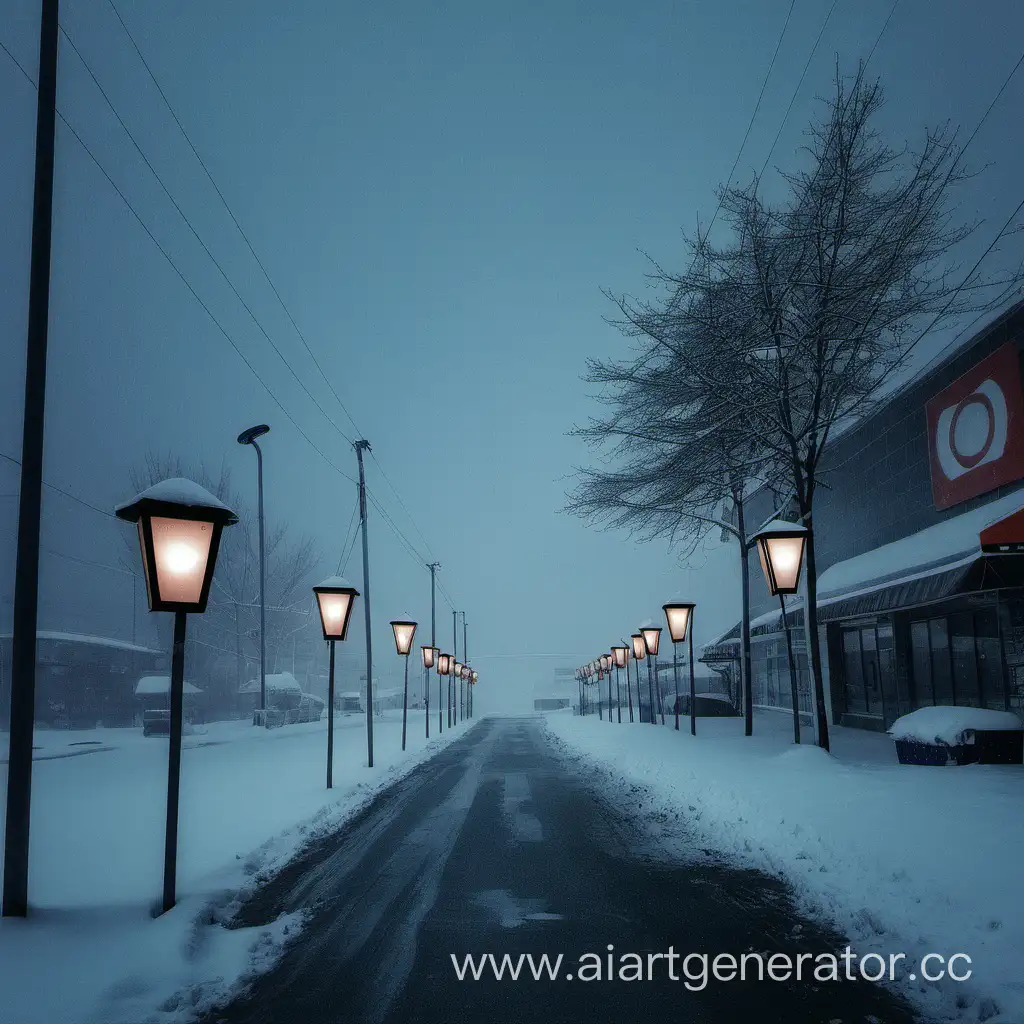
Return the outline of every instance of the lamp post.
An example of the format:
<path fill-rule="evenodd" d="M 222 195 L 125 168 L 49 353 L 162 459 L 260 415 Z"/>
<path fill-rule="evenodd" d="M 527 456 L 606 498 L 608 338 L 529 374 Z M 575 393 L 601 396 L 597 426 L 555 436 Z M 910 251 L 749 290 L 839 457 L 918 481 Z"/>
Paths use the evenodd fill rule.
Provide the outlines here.
<path fill-rule="evenodd" d="M 324 638 L 329 644 L 328 716 L 327 759 L 327 788 L 331 789 L 333 785 L 333 751 L 335 696 L 335 641 L 345 641 L 355 597 L 360 593 L 342 576 L 334 576 L 326 579 L 313 588 L 319 611 Z"/>
<path fill-rule="evenodd" d="M 406 617 L 391 621 L 397 653 L 404 658 L 403 720 L 402 741 L 402 751 L 406 750 L 408 695 L 408 669 L 409 657 L 418 623 Z"/>
<path fill-rule="evenodd" d="M 627 680 L 627 698 L 630 724 L 634 722 L 634 711 L 632 695 L 631 676 L 630 670 L 631 650 L 628 644 L 622 643 L 626 653 L 624 658 Z M 638 693 L 638 704 L 639 702 L 639 691 Z"/>
<path fill-rule="evenodd" d="M 675 602 L 663 606 L 673 646 L 673 660 L 675 691 L 675 730 L 679 730 L 678 690 L 679 684 L 677 644 L 689 638 L 690 695 L 689 700 L 690 724 L 691 735 L 696 735 L 695 694 L 695 687 L 693 653 L 693 639 L 691 626 L 695 603 Z"/>
<path fill-rule="evenodd" d="M 791 688 L 791 699 L 793 710 L 794 742 L 800 744 L 800 718 L 798 685 L 791 638 L 786 615 L 784 595 L 797 593 L 804 550 L 809 530 L 802 525 L 775 519 L 758 532 L 752 540 L 757 546 L 763 571 L 771 594 L 779 596 L 783 630 L 786 638 Z M 819 729 L 825 720 L 823 707 L 818 709 Z M 828 745 L 826 724 L 824 743 L 818 742 L 827 749 Z"/>
<path fill-rule="evenodd" d="M 238 435 L 237 442 L 243 445 L 251 445 L 257 453 L 258 499 L 258 527 L 260 594 L 260 704 L 262 724 L 266 725 L 266 683 L 265 660 L 265 569 L 263 479 L 262 450 L 255 440 L 269 432 L 270 428 L 267 424 L 259 424 L 249 428 Z"/>
<path fill-rule="evenodd" d="M 457 681 L 461 676 L 463 665 L 456 660 L 452 663 L 452 667 L 449 685 L 449 719 L 452 728 L 458 721 L 457 717 L 456 696 Z"/>
<path fill-rule="evenodd" d="M 602 654 L 599 659 L 602 672 L 607 679 L 608 703 L 608 710 L 609 714 L 608 721 L 612 724 L 612 704 L 611 687 L 612 683 L 611 676 L 611 662 L 612 660 L 608 654 Z"/>
<path fill-rule="evenodd" d="M 661 627 L 656 626 L 649 620 L 640 627 L 640 632 L 643 637 L 645 650 L 649 657 L 648 666 L 649 684 L 652 676 L 657 684 L 657 704 L 662 726 L 664 724 L 664 715 L 660 681 L 657 676 L 656 662 L 660 641 Z M 652 709 L 652 722 L 653 720 L 653 707 Z"/>
<path fill-rule="evenodd" d="M 639 662 L 645 659 L 647 655 L 642 633 L 631 634 L 631 638 L 633 649 L 633 655 L 637 678 L 638 703 L 640 718 L 642 722 L 642 701 L 640 695 L 640 689 Z M 653 699 L 653 691 L 649 684 L 650 716 L 650 722 L 655 725 Z"/>
<path fill-rule="evenodd" d="M 430 645 L 421 645 L 424 685 L 425 715 L 425 725 L 426 737 L 428 740 L 430 735 L 429 730 L 430 721 L 429 718 L 429 671 L 435 664 L 437 649 Z"/>
<path fill-rule="evenodd" d="M 628 648 L 621 646 L 612 646 L 611 651 L 616 671 L 616 682 L 618 714 L 618 721 L 620 725 L 622 721 L 621 696 L 621 681 L 620 670 L 627 665 Z"/>
<path fill-rule="evenodd" d="M 439 653 L 436 658 L 439 692 L 438 701 L 438 728 L 439 734 L 443 732 L 443 713 L 442 709 L 443 699 L 442 680 L 446 678 L 449 674 L 452 660 L 450 655 L 445 653 Z"/>
<path fill-rule="evenodd" d="M 471 675 L 470 704 L 470 718 L 474 717 L 475 691 L 475 687 L 478 681 L 478 673 L 475 669 Z"/>
<path fill-rule="evenodd" d="M 115 509 L 115 516 L 137 526 L 150 610 L 174 612 L 174 622 L 170 696 L 169 751 L 162 912 L 170 910 L 175 905 L 177 844 L 186 625 L 187 612 L 202 614 L 207 605 L 222 529 L 239 521 L 237 515 L 211 494 L 193 481 L 178 478 L 163 481 L 143 491 L 129 502 Z"/>

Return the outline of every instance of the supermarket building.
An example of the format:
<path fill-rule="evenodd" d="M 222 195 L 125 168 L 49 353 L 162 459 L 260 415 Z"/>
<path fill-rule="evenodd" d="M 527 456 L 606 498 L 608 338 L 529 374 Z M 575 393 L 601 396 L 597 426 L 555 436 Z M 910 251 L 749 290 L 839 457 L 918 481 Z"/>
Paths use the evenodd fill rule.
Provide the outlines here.
<path fill-rule="evenodd" d="M 1024 301 L 997 318 L 948 357 L 901 388 L 871 414 L 828 446 L 815 502 L 815 540 L 818 565 L 819 635 L 830 719 L 836 724 L 882 730 L 903 714 L 931 704 L 969 705 L 1020 711 L 1024 709 L 1024 394 L 1020 346 L 1024 340 Z M 778 600 L 769 596 L 755 552 L 750 552 L 752 688 L 755 707 L 791 710 L 788 664 Z M 786 602 L 798 667 L 801 711 L 813 717 L 800 596 Z M 701 661 L 735 679 L 739 668 L 739 624 L 702 650 Z M 771 495 L 761 490 L 748 501 L 747 522 L 760 522 L 772 515 Z"/>

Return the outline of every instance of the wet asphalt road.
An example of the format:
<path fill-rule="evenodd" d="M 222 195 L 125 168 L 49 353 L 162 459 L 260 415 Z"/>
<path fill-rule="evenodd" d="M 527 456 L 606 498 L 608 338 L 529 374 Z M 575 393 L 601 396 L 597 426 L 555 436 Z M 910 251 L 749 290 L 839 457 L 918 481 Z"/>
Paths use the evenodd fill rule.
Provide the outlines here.
<path fill-rule="evenodd" d="M 613 953 L 706 952 L 821 953 L 841 948 L 842 939 L 798 918 L 782 885 L 759 873 L 719 865 L 658 862 L 633 852 L 642 844 L 627 811 L 601 799 L 549 743 L 539 719 L 486 719 L 428 763 L 417 769 L 338 833 L 310 848 L 244 908 L 239 924 L 267 923 L 282 912 L 310 907 L 314 917 L 274 970 L 258 980 L 246 997 L 208 1017 L 209 1024 L 397 1024 L 407 1022 L 622 1022 L 644 1020 L 690 1022 L 904 1024 L 914 1017 L 888 993 L 867 983 L 712 982 L 698 993 L 669 978 L 662 960 L 655 981 L 505 980 L 457 981 L 449 954 L 564 953 L 563 974 L 572 973 L 577 957 L 586 952 Z"/>

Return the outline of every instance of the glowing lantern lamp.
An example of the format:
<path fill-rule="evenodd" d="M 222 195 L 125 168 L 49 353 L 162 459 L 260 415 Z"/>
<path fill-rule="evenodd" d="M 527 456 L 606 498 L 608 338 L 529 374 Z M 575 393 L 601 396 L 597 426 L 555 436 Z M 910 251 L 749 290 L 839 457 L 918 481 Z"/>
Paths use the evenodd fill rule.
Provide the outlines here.
<path fill-rule="evenodd" d="M 689 638 L 690 696 L 690 719 L 691 735 L 695 735 L 695 685 L 693 655 L 693 640 L 691 626 L 695 603 L 675 602 L 663 605 L 673 647 L 673 662 L 675 689 L 675 730 L 679 728 L 678 687 L 679 689 L 677 644 Z"/>
<path fill-rule="evenodd" d="M 408 662 L 417 626 L 417 622 L 405 617 L 391 621 L 397 653 L 404 658 L 403 722 L 402 739 L 402 750 L 405 751 L 406 745 L 408 694 Z"/>
<path fill-rule="evenodd" d="M 345 641 L 355 597 L 360 594 L 344 577 L 334 576 L 326 579 L 313 588 L 320 616 L 324 638 L 329 644 L 328 709 L 327 754 L 327 788 L 331 789 L 333 785 L 333 748 L 335 693 L 335 641 Z"/>
<path fill-rule="evenodd" d="M 170 733 L 162 912 L 170 910 L 176 902 L 176 864 L 186 625 L 187 613 L 203 613 L 207 605 L 222 529 L 239 521 L 237 515 L 212 494 L 191 480 L 176 478 L 157 483 L 114 510 L 117 518 L 137 525 L 150 611 L 167 611 L 175 613 L 170 688 Z"/>

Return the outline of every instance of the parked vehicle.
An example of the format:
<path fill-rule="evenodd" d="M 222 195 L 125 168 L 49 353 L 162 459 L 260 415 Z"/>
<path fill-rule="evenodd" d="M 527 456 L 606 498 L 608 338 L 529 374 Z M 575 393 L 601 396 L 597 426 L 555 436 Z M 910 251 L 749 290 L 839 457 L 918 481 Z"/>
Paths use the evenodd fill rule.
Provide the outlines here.
<path fill-rule="evenodd" d="M 365 712 L 365 706 L 361 694 L 355 691 L 340 694 L 337 699 L 338 703 L 338 710 L 344 714 L 356 714 Z"/>
<path fill-rule="evenodd" d="M 170 710 L 164 709 L 148 709 L 143 712 L 143 736 L 162 735 L 170 735 Z"/>

